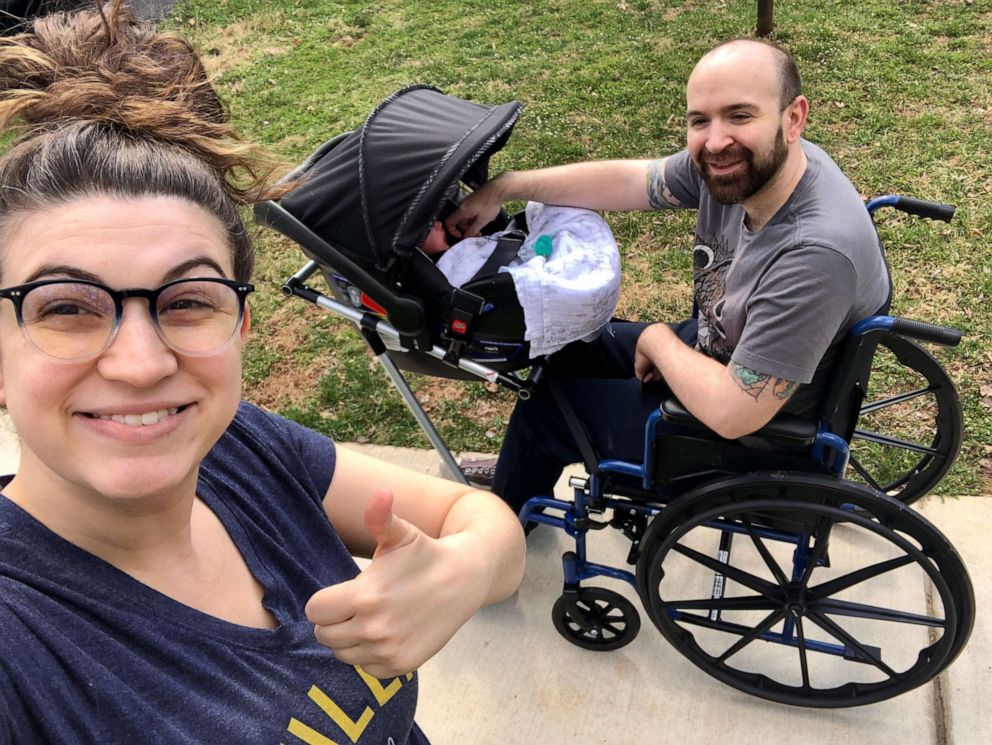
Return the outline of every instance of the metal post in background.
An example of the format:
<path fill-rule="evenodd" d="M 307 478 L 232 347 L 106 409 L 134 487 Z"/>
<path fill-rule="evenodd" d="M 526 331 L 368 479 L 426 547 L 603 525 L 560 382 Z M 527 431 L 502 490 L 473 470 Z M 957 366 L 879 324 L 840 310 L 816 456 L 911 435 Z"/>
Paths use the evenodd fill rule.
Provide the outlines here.
<path fill-rule="evenodd" d="M 774 0 L 758 0 L 757 5 L 757 23 L 756 32 L 757 36 L 762 37 L 768 36 L 773 29 L 773 14 Z"/>

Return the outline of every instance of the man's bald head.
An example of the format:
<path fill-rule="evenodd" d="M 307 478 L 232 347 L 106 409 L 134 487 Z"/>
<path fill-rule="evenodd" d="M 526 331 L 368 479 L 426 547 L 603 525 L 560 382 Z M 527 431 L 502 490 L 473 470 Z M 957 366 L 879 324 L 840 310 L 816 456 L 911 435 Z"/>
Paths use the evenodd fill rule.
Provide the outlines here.
<path fill-rule="evenodd" d="M 721 43 L 714 47 L 699 60 L 696 67 L 706 62 L 714 62 L 726 57 L 740 60 L 742 64 L 759 65 L 769 63 L 776 65 L 779 93 L 780 109 L 784 110 L 796 97 L 802 94 L 801 78 L 795 60 L 787 50 L 775 44 L 763 40 L 747 39 L 733 39 Z"/>

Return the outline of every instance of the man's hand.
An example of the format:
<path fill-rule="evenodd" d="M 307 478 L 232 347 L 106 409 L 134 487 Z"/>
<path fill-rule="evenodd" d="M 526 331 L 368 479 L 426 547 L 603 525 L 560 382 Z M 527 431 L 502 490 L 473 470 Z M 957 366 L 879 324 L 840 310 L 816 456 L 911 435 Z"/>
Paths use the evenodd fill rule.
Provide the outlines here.
<path fill-rule="evenodd" d="M 674 337 L 668 326 L 664 324 L 652 324 L 644 329 L 638 339 L 635 350 L 634 361 L 635 376 L 643 383 L 648 383 L 663 380 L 663 376 L 659 371 L 655 360 L 659 354 L 659 345 L 664 340 L 665 332 Z"/>
<path fill-rule="evenodd" d="M 500 211 L 503 201 L 497 185 L 499 176 L 466 196 L 453 213 L 448 216 L 445 222 L 448 232 L 461 238 L 476 236 L 480 234 L 481 229 L 494 220 Z"/>
<path fill-rule="evenodd" d="M 376 678 L 387 678 L 413 671 L 438 651 L 483 603 L 477 589 L 458 581 L 472 575 L 464 570 L 463 552 L 452 554 L 453 546 L 457 549 L 458 535 L 433 540 L 414 525 L 392 514 L 393 498 L 390 491 L 379 489 L 366 509 L 365 522 L 377 545 L 369 566 L 354 579 L 322 589 L 313 595 L 306 607 L 307 618 L 314 624 L 317 641 L 331 648 L 339 659 L 347 664 L 358 665 Z"/>

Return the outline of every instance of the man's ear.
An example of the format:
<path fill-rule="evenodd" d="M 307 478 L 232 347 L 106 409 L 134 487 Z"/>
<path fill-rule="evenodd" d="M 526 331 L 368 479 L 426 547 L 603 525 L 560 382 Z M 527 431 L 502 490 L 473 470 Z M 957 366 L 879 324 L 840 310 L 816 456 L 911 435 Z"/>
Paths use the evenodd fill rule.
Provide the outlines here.
<path fill-rule="evenodd" d="M 786 118 L 784 125 L 785 136 L 787 143 L 791 144 L 797 141 L 801 136 L 805 128 L 807 122 L 809 111 L 809 103 L 807 98 L 803 95 L 799 95 L 787 106 L 784 113 Z"/>

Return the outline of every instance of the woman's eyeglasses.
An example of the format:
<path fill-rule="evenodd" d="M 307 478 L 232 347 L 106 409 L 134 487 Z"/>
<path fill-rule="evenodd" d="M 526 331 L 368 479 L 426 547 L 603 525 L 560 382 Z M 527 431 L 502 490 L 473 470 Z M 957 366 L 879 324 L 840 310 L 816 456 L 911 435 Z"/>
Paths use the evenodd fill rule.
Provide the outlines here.
<path fill-rule="evenodd" d="M 165 344 L 175 351 L 187 355 L 207 355 L 217 351 L 233 339 L 243 321 L 245 298 L 255 289 L 251 284 L 220 278 L 199 278 L 171 281 L 155 289 L 137 288 L 114 290 L 96 282 L 73 279 L 43 280 L 0 290 L 0 297 L 13 301 L 18 323 L 27 339 L 42 352 L 59 360 L 82 361 L 97 357 L 111 345 L 121 323 L 125 299 L 134 297 L 147 299 L 150 317 L 159 336 Z"/>

